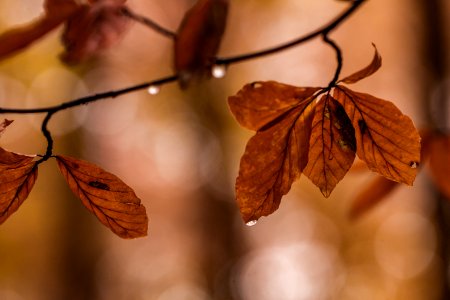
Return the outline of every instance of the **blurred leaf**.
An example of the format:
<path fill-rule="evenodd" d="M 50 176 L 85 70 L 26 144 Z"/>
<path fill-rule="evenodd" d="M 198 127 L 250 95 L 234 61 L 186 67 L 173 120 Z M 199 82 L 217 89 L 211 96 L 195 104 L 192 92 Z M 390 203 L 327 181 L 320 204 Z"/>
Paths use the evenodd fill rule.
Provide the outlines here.
<path fill-rule="evenodd" d="M 368 66 L 357 72 L 339 81 L 345 83 L 350 84 L 355 83 L 362 79 L 366 78 L 374 73 L 381 67 L 382 63 L 382 59 L 378 52 L 376 47 L 375 44 L 371 44 L 373 45 L 375 49 L 375 53 L 372 61 Z"/>
<path fill-rule="evenodd" d="M 367 163 L 370 170 L 378 173 L 391 180 L 412 185 L 417 173 L 417 167 L 420 161 L 420 137 L 410 118 L 402 114 L 400 110 L 390 102 L 375 97 L 367 94 L 355 92 L 342 86 L 337 86 L 334 91 L 334 96 L 342 105 L 350 118 L 355 129 L 358 157 Z"/>
<path fill-rule="evenodd" d="M 241 159 L 239 174 L 236 183 L 236 195 L 242 216 L 245 222 L 255 221 L 262 216 L 266 216 L 278 209 L 282 196 L 288 193 L 293 182 L 300 177 L 301 172 L 307 163 L 309 139 L 312 119 L 313 99 L 312 95 L 316 89 L 311 88 L 303 89 L 292 87 L 292 91 L 286 91 L 290 87 L 268 82 L 267 86 L 273 86 L 275 90 L 271 91 L 275 105 L 269 105 L 270 99 L 263 94 L 254 93 L 250 90 L 257 87 L 246 86 L 234 97 L 230 97 L 230 105 L 234 114 L 242 123 L 251 128 L 258 128 L 256 135 L 251 138 L 246 147 L 245 152 Z M 245 104 L 254 101 L 255 105 L 254 109 L 250 109 L 245 105 L 236 105 L 240 97 Z M 254 114 L 246 117 L 242 117 L 244 113 Z M 280 109 L 285 111 L 281 114 L 276 111 Z M 259 95 L 264 99 L 253 98 Z M 295 98 L 285 98 L 289 95 Z M 289 104 L 285 106 L 284 101 Z"/>
<path fill-rule="evenodd" d="M 5 129 L 12 123 L 13 123 L 13 120 L 4 119 L 4 120 L 0 125 L 0 136 L 4 133 Z"/>
<path fill-rule="evenodd" d="M 36 180 L 38 173 L 37 163 L 33 161 L 35 157 L 17 154 L 0 148 L 0 224 L 1 224 L 20 207 L 28 196 Z"/>
<path fill-rule="evenodd" d="M 116 176 L 103 170 L 94 164 L 81 160 L 66 156 L 56 155 L 58 165 L 70 188 L 75 195 L 79 197 L 85 207 L 95 215 L 103 224 L 111 229 L 114 233 L 123 238 L 135 238 L 147 235 L 148 220 L 145 208 L 141 203 L 140 199 L 135 195 L 134 191 Z"/>
<path fill-rule="evenodd" d="M 430 146 L 430 168 L 432 176 L 434 181 L 446 198 L 450 199 L 450 140 L 450 136 L 446 135 L 442 135 L 434 138 Z"/>
<path fill-rule="evenodd" d="M 395 188 L 399 186 L 399 182 L 392 181 L 378 175 L 374 180 L 360 191 L 358 193 L 355 199 L 352 204 L 349 214 L 351 219 L 356 219 L 360 217 L 368 211 L 387 197 Z"/>
<path fill-rule="evenodd" d="M 226 25 L 229 2 L 228 0 L 199 0 L 185 15 L 178 30 L 174 46 L 174 67 L 180 78 L 179 83 L 182 88 L 187 88 L 190 81 L 194 78 L 199 78 L 209 71 L 211 65 L 211 61 L 218 51 Z"/>
<path fill-rule="evenodd" d="M 66 24 L 62 38 L 63 43 L 65 47 L 65 51 L 61 56 L 63 61 L 70 64 L 80 63 L 96 55 L 100 52 L 114 45 L 120 39 L 127 28 L 129 19 L 123 13 L 125 0 L 99 0 L 91 1 L 91 5 L 83 5 L 77 13 L 70 17 Z"/>
<path fill-rule="evenodd" d="M 45 14 L 29 24 L 18 27 L 9 30 L 0 35 L 0 60 L 1 60 L 22 50 L 27 47 L 50 31 L 54 29 L 66 20 L 79 9 L 79 5 L 72 0 L 47 0 L 45 3 Z"/>
<path fill-rule="evenodd" d="M 328 197 L 336 185 L 346 174 L 352 165 L 355 158 L 356 145 L 355 136 L 355 131 L 351 123 L 342 106 L 334 99 L 328 95 L 324 95 L 316 106 L 314 118 L 312 124 L 312 131 L 310 139 L 308 163 L 303 173 L 319 188 L 324 196 Z"/>
<path fill-rule="evenodd" d="M 258 130 L 280 117 L 297 105 L 303 100 L 313 95 L 320 88 L 302 88 L 284 84 L 273 81 L 256 82 L 245 85 L 235 96 L 231 96 L 228 100 L 230 109 L 240 125 L 251 130 Z"/>

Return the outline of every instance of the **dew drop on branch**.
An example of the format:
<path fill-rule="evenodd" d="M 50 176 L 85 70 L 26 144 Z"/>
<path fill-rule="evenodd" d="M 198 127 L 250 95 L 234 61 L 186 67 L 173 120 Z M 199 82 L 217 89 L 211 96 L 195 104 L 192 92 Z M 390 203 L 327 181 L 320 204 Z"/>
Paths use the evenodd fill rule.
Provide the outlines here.
<path fill-rule="evenodd" d="M 160 91 L 160 87 L 156 85 L 152 85 L 147 89 L 149 90 L 147 90 L 150 95 L 157 95 Z"/>
<path fill-rule="evenodd" d="M 226 71 L 227 73 L 226 66 L 224 65 L 214 65 L 211 70 L 211 73 L 214 78 L 219 78 L 217 79 L 224 78 L 226 75 Z"/>
<path fill-rule="evenodd" d="M 250 227 L 256 225 L 257 224 L 257 220 L 253 220 L 246 223 L 246 225 Z"/>

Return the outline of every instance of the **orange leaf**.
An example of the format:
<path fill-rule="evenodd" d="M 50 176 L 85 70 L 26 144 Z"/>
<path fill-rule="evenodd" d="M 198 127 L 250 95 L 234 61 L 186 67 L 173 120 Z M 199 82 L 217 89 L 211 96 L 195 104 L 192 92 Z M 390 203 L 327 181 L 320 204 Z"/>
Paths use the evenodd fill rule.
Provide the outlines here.
<path fill-rule="evenodd" d="M 273 81 L 257 82 L 245 85 L 236 95 L 228 98 L 230 110 L 242 126 L 252 130 L 258 130 L 269 123 L 275 120 L 297 105 L 303 100 L 312 96 L 320 88 L 302 88 L 284 84 Z"/>
<path fill-rule="evenodd" d="M 319 188 L 324 196 L 328 197 L 336 185 L 346 174 L 352 165 L 355 158 L 356 145 L 355 136 L 355 131 L 351 123 L 342 106 L 334 99 L 330 96 L 324 95 L 316 106 L 314 118 L 312 124 L 312 131 L 310 141 L 308 163 L 303 173 Z"/>
<path fill-rule="evenodd" d="M 38 169 L 33 157 L 13 153 L 0 148 L 0 225 L 12 214 L 16 211 L 28 196 L 36 180 L 38 173 Z"/>
<path fill-rule="evenodd" d="M 104 0 L 100 1 L 91 1 L 91 5 L 83 5 L 78 12 L 71 17 L 66 24 L 62 38 L 63 43 L 65 47 L 65 51 L 61 56 L 62 60 L 69 64 L 75 64 L 87 60 L 115 44 L 120 39 L 127 28 L 129 19 L 123 14 L 124 0 Z"/>
<path fill-rule="evenodd" d="M 187 12 L 178 30 L 175 42 L 174 66 L 180 78 L 179 82 L 182 88 L 186 88 L 192 79 L 200 77 L 210 70 L 211 62 L 219 48 L 226 25 L 229 2 L 228 0 L 198 0 L 196 4 Z"/>
<path fill-rule="evenodd" d="M 357 72 L 349 76 L 348 76 L 338 82 L 341 82 L 349 84 L 355 83 L 362 79 L 366 78 L 374 73 L 381 67 L 382 63 L 382 59 L 378 52 L 376 47 L 375 44 L 371 44 L 373 45 L 375 49 L 375 53 L 372 61 L 368 66 Z"/>
<path fill-rule="evenodd" d="M 378 173 L 391 180 L 405 183 L 409 185 L 413 184 L 417 171 L 417 167 L 420 161 L 420 137 L 410 118 L 402 114 L 400 110 L 392 103 L 367 94 L 355 92 L 342 86 L 337 86 L 334 91 L 334 96 L 343 106 L 355 129 L 358 157 L 365 162 L 371 170 Z"/>
<path fill-rule="evenodd" d="M 45 5 L 46 7 L 46 13 L 35 21 L 23 26 L 11 29 L 0 35 L 0 60 L 21 50 L 22 50 L 41 37 L 58 26 L 78 10 L 79 6 L 72 0 L 68 1 L 54 0 L 48 0 Z"/>
<path fill-rule="evenodd" d="M 359 192 L 352 204 L 349 214 L 351 219 L 357 219 L 372 208 L 383 200 L 397 187 L 399 186 L 399 182 L 392 181 L 378 175 L 368 186 L 366 186 L 363 190 Z"/>
<path fill-rule="evenodd" d="M 148 220 L 145 208 L 141 203 L 140 199 L 135 195 L 134 191 L 116 176 L 103 170 L 94 164 L 81 160 L 66 156 L 57 155 L 56 157 L 59 167 L 69 186 L 73 193 L 79 197 L 85 207 L 94 214 L 103 224 L 111 229 L 114 233 L 123 238 L 135 238 L 147 235 Z"/>
<path fill-rule="evenodd" d="M 245 152 L 241 159 L 239 174 L 236 183 L 236 195 L 242 216 L 245 222 L 255 221 L 262 216 L 266 216 L 278 209 L 282 196 L 288 193 L 292 184 L 300 175 L 307 162 L 308 154 L 308 147 L 312 118 L 311 99 L 307 98 L 282 116 L 275 122 L 266 126 L 257 132 L 249 141 L 246 147 Z"/>
<path fill-rule="evenodd" d="M 0 136 L 1 136 L 7 127 L 12 123 L 13 123 L 13 120 L 4 119 L 4 120 L 0 125 Z"/>
<path fill-rule="evenodd" d="M 439 188 L 442 193 L 450 200 L 450 141 L 450 136 L 445 136 L 435 137 L 431 143 L 430 148 L 430 166 L 431 174 L 436 184 Z"/>

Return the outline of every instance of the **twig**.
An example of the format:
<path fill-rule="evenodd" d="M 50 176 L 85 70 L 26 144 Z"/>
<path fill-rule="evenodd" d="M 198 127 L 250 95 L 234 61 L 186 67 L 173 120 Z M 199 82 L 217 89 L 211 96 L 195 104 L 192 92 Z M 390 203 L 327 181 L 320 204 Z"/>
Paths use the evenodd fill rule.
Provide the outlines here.
<path fill-rule="evenodd" d="M 336 85 L 337 82 L 339 78 L 340 73 L 342 69 L 342 60 L 343 62 L 342 56 L 342 52 L 338 45 L 332 40 L 328 37 L 328 34 L 323 34 L 323 41 L 328 44 L 335 50 L 336 56 L 337 65 L 334 77 L 333 78 L 328 85 L 327 90 L 329 90 Z"/>
<path fill-rule="evenodd" d="M 149 27 L 162 35 L 173 39 L 176 37 L 176 33 L 173 32 L 163 27 L 156 23 L 152 20 L 146 17 L 137 14 L 129 9 L 129 8 L 125 7 L 123 10 L 123 14 L 131 19 L 144 25 Z"/>

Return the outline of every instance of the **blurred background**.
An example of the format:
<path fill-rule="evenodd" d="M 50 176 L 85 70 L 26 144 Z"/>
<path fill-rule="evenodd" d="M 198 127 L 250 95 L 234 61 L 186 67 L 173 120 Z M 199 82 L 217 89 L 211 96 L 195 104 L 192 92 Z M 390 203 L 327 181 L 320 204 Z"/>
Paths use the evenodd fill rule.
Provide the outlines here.
<path fill-rule="evenodd" d="M 234 197 L 234 183 L 246 142 L 253 133 L 238 126 L 228 110 L 226 99 L 247 83 L 258 80 L 274 80 L 299 86 L 325 86 L 333 76 L 336 65 L 334 51 L 318 39 L 281 53 L 230 66 L 224 79 L 211 79 L 182 92 L 176 84 L 164 85 L 156 96 L 142 91 L 62 112 L 51 121 L 50 128 L 55 137 L 55 152 L 86 159 L 117 175 L 134 189 L 146 207 L 150 220 L 148 237 L 134 240 L 121 240 L 99 223 L 70 192 L 53 160 L 40 166 L 38 180 L 30 196 L 18 211 L 0 227 L 0 300 L 82 299 L 147 300 L 202 300 L 399 299 L 449 299 L 448 241 L 450 234 L 443 221 L 449 205 L 439 197 L 426 172 L 421 172 L 413 187 L 401 186 L 372 210 L 356 221 L 348 218 L 350 207 L 358 192 L 377 177 L 369 172 L 350 172 L 327 200 L 305 176 L 301 178 L 283 199 L 279 210 L 250 228 L 242 222 Z M 450 3 L 444 0 L 419 1 L 397 0 L 376 0 L 367 2 L 331 35 L 342 48 L 344 56 L 343 76 L 367 66 L 372 58 L 374 42 L 383 58 L 383 68 L 352 88 L 392 101 L 420 127 L 428 126 L 430 111 L 440 115 L 441 126 L 447 128 L 449 111 L 443 106 L 450 87 L 449 71 Z M 121 42 L 92 63 L 70 68 L 59 62 L 61 29 L 50 34 L 25 51 L 0 63 L 0 106 L 21 108 L 46 106 L 89 94 L 116 89 L 172 74 L 172 41 L 138 24 L 132 24 Z M 284 42 L 309 32 L 328 22 L 351 4 L 344 1 L 321 0 L 232 0 L 228 26 L 219 55 L 229 56 L 258 50 Z M 44 115 L 1 115 L 15 121 L 0 139 L 0 146 L 19 153 L 43 153 L 47 144 L 39 129 Z M 168 0 L 162 1 L 128 0 L 129 7 L 174 31 L 194 0 Z M 1 0 L 0 5 L 0 31 L 28 22 L 42 13 L 42 0 Z"/>

